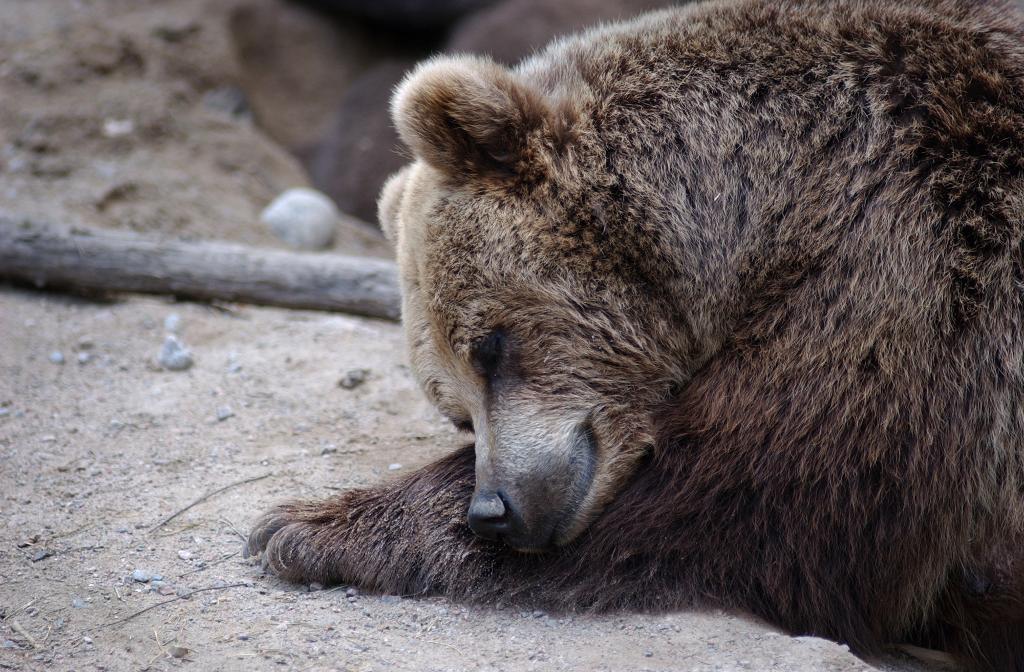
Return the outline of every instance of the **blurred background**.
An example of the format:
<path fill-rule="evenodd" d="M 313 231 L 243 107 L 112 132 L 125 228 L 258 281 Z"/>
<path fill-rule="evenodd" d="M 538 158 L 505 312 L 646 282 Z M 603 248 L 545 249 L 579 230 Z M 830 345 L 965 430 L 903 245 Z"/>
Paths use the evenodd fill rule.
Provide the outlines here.
<path fill-rule="evenodd" d="M 125 228 L 143 232 L 275 246 L 282 243 L 267 226 L 258 225 L 260 211 L 285 188 L 313 186 L 330 196 L 344 215 L 333 248 L 384 257 L 390 253 L 376 234 L 375 199 L 384 179 L 407 160 L 392 129 L 387 106 L 393 87 L 418 60 L 439 52 L 481 52 L 512 65 L 560 34 L 674 3 L 656 0 L 2 0 L 0 11 L 0 195 L 6 214 L 74 225 Z"/>

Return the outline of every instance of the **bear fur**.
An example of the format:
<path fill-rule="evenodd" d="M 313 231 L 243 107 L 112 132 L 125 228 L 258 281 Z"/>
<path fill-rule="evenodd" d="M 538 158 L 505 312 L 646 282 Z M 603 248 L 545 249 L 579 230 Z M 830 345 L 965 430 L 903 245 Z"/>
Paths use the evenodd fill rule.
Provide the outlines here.
<path fill-rule="evenodd" d="M 476 442 L 400 481 L 327 499 L 279 505 L 256 523 L 247 546 L 276 574 L 295 581 L 343 582 L 400 594 L 435 593 L 466 601 L 519 603 L 566 610 L 675 609 L 701 604 L 748 610 L 794 632 L 834 638 L 865 654 L 900 641 L 953 651 L 980 670 L 1024 670 L 1024 24 L 1009 2 L 937 0 L 738 0 L 665 11 L 563 40 L 511 70 L 482 58 L 442 58 L 419 67 L 395 94 L 395 124 L 417 160 L 387 184 L 381 199 L 381 221 L 396 242 L 403 283 L 403 316 L 414 370 L 430 399 L 455 422 L 474 429 Z M 557 548 L 528 555 L 472 534 L 465 517 L 480 480 L 510 468 L 558 418 L 583 414 L 594 457 L 586 492 L 571 502 L 522 491 L 563 507 L 551 533 Z M 503 333 L 508 363 L 480 362 L 480 343 Z"/>

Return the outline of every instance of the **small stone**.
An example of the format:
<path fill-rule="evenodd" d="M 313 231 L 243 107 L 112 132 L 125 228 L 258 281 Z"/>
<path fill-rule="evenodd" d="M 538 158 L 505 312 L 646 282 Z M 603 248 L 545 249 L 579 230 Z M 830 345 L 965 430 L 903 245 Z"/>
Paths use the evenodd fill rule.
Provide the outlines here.
<path fill-rule="evenodd" d="M 149 572 L 147 572 L 141 569 L 136 569 L 132 572 L 131 577 L 133 581 L 143 583 L 147 583 L 151 581 L 152 577 Z"/>
<path fill-rule="evenodd" d="M 347 371 L 338 381 L 338 386 L 347 389 L 353 389 L 365 382 L 369 374 L 369 370 L 360 368 Z"/>
<path fill-rule="evenodd" d="M 83 642 L 88 645 L 92 645 L 93 641 L 91 637 L 85 636 L 83 638 Z"/>
<path fill-rule="evenodd" d="M 128 119 L 117 119 L 109 118 L 103 121 L 103 135 L 108 138 L 117 138 L 129 135 L 134 131 L 134 124 L 132 120 Z"/>
<path fill-rule="evenodd" d="M 216 409 L 216 418 L 218 422 L 222 422 L 226 420 L 234 415 L 233 411 L 230 406 L 221 406 Z"/>
<path fill-rule="evenodd" d="M 159 587 L 157 591 L 160 595 L 164 596 L 168 596 L 176 594 L 176 589 L 172 586 L 164 584 Z"/>
<path fill-rule="evenodd" d="M 82 599 L 78 597 L 72 598 L 72 607 L 78 609 L 87 608 L 87 603 Z"/>
<path fill-rule="evenodd" d="M 62 364 L 65 362 L 65 358 L 62 352 L 58 351 L 54 351 L 49 354 L 49 362 L 56 364 Z"/>
<path fill-rule="evenodd" d="M 193 556 L 191 552 L 187 550 L 178 550 L 177 555 L 180 559 L 186 561 L 191 560 Z"/>
<path fill-rule="evenodd" d="M 232 86 L 223 86 L 209 91 L 204 95 L 202 101 L 203 105 L 209 109 L 226 114 L 233 117 L 242 118 L 250 116 L 250 110 L 249 103 L 244 92 L 239 88 Z"/>
<path fill-rule="evenodd" d="M 354 597 L 358 595 L 359 593 L 358 589 L 354 587 L 349 587 L 346 591 L 346 593 L 345 593 L 347 597 Z"/>
<path fill-rule="evenodd" d="M 92 354 L 88 352 L 79 352 L 77 355 L 77 360 L 80 365 L 87 364 L 92 358 Z"/>
<path fill-rule="evenodd" d="M 151 580 L 155 582 L 162 582 L 165 578 L 160 574 L 153 573 L 151 577 Z"/>
<path fill-rule="evenodd" d="M 305 187 L 286 190 L 264 209 L 260 216 L 260 221 L 269 228 L 279 238 L 293 248 L 308 250 L 319 250 L 330 246 L 333 241 L 340 214 L 332 200 L 320 192 Z"/>
<path fill-rule="evenodd" d="M 391 471 L 396 471 L 401 469 L 403 465 L 400 463 L 392 463 L 388 465 L 388 470 Z"/>
<path fill-rule="evenodd" d="M 544 611 L 540 610 L 536 610 L 532 612 L 532 616 L 535 618 L 543 618 L 546 614 Z"/>
<path fill-rule="evenodd" d="M 184 647 L 178 646 L 173 646 L 168 649 L 168 653 L 174 658 L 179 659 L 186 657 L 190 651 L 189 649 Z"/>
<path fill-rule="evenodd" d="M 334 454 L 338 452 L 338 447 L 334 444 L 328 444 L 321 448 L 321 455 L 327 455 Z"/>
<path fill-rule="evenodd" d="M 653 652 L 651 651 L 645 651 L 644 656 L 649 658 L 652 657 L 653 657 Z"/>
<path fill-rule="evenodd" d="M 184 587 L 178 587 L 175 591 L 175 593 L 178 597 L 183 599 L 187 599 L 191 597 L 191 591 Z"/>
<path fill-rule="evenodd" d="M 250 639 L 250 635 L 246 634 L 239 634 L 238 636 L 237 634 L 237 639 L 241 641 L 247 641 Z"/>
<path fill-rule="evenodd" d="M 164 318 L 164 327 L 166 332 L 174 334 L 180 333 L 182 319 L 178 313 L 171 313 Z"/>
<path fill-rule="evenodd" d="M 0 646 L 0 648 L 7 649 L 19 649 L 17 643 L 9 639 L 5 639 Z"/>
<path fill-rule="evenodd" d="M 321 591 L 324 587 L 322 583 L 316 582 L 311 582 L 308 586 L 308 590 L 311 592 Z"/>
<path fill-rule="evenodd" d="M 177 371 L 181 371 L 189 369 L 193 364 L 193 358 L 190 350 L 186 347 L 173 335 L 168 335 L 159 353 L 158 360 L 161 366 L 168 370 Z"/>
<path fill-rule="evenodd" d="M 46 549 L 42 549 L 35 552 L 32 557 L 32 562 L 38 562 L 43 560 L 52 556 L 53 554 L 50 550 Z"/>

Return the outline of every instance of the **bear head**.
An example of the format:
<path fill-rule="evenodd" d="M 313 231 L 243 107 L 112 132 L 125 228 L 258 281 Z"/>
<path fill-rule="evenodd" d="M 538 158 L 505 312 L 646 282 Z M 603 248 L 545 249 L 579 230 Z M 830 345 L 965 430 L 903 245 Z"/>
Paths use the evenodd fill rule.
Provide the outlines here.
<path fill-rule="evenodd" d="M 468 513 L 470 527 L 481 536 L 499 539 L 516 550 L 535 551 L 566 543 L 578 535 L 623 486 L 653 445 L 656 413 L 700 360 L 691 329 L 682 329 L 665 275 L 672 265 L 661 233 L 636 213 L 606 165 L 606 142 L 595 125 L 596 104 L 582 86 L 562 88 L 543 74 L 508 69 L 481 57 L 442 57 L 416 68 L 395 91 L 392 118 L 415 160 L 388 180 L 379 199 L 379 217 L 386 234 L 396 245 L 403 293 L 403 319 L 413 371 L 431 402 L 458 427 L 475 434 L 476 487 Z"/>

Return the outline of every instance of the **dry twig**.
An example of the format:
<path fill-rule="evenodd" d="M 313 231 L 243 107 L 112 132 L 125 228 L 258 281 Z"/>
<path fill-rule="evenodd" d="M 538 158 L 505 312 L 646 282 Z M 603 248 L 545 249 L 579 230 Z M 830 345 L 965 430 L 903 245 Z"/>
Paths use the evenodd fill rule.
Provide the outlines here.
<path fill-rule="evenodd" d="M 261 480 L 265 479 L 273 475 L 268 473 L 263 475 L 234 482 L 207 493 L 186 506 L 178 510 L 152 527 L 148 532 L 152 533 L 173 520 L 183 513 L 215 496 L 229 489 Z"/>

